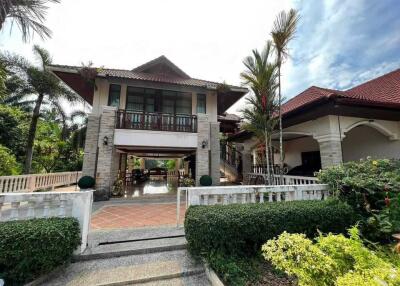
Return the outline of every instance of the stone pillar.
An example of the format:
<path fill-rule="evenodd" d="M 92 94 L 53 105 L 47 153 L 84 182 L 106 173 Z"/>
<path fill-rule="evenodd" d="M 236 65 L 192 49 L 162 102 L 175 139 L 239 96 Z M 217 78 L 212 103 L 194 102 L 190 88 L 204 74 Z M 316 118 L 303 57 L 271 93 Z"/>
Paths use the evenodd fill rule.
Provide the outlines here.
<path fill-rule="evenodd" d="M 179 171 L 180 167 L 181 167 L 181 163 L 182 159 L 181 158 L 177 158 L 176 160 L 175 158 L 175 170 Z"/>
<path fill-rule="evenodd" d="M 213 185 L 219 185 L 220 183 L 220 137 L 219 139 L 220 131 L 219 133 L 220 127 L 220 123 L 218 122 L 213 122 L 211 123 L 210 124 L 210 160 L 211 158 L 210 167 L 210 176 L 212 177 Z"/>
<path fill-rule="evenodd" d="M 115 173 L 112 169 L 115 167 L 115 162 L 114 158 L 116 151 L 113 145 L 114 137 L 115 124 L 116 114 L 116 107 L 104 106 L 100 120 L 100 127 L 98 143 L 98 153 L 97 174 L 96 187 L 98 190 L 102 190 L 109 191 L 114 181 L 114 177 Z M 107 144 L 104 144 L 105 137 L 107 137 Z"/>
<path fill-rule="evenodd" d="M 251 146 L 248 144 L 243 144 L 241 149 L 242 157 L 242 174 L 244 178 L 248 173 L 252 173 L 252 153 Z"/>
<path fill-rule="evenodd" d="M 143 158 L 141 158 L 139 159 L 140 163 L 140 169 L 143 170 L 145 169 L 145 159 Z"/>
<path fill-rule="evenodd" d="M 207 114 L 198 114 L 197 117 L 198 122 L 197 123 L 197 129 L 198 135 L 196 155 L 196 185 L 199 186 L 200 184 L 200 180 L 201 176 L 210 174 L 209 158 L 210 142 L 210 123 L 208 122 L 208 118 Z M 206 145 L 203 149 L 203 141 Z"/>
<path fill-rule="evenodd" d="M 124 153 L 124 155 L 123 153 L 121 157 L 120 168 L 121 172 L 126 172 L 127 166 L 127 155 L 129 154 Z"/>
<path fill-rule="evenodd" d="M 326 135 L 314 137 L 319 142 L 321 161 L 321 165 L 323 169 L 330 166 L 338 165 L 342 163 L 342 155 L 341 140 L 339 135 L 333 134 L 329 134 L 331 135 Z"/>
<path fill-rule="evenodd" d="M 85 144 L 82 171 L 82 176 L 90 176 L 95 178 L 95 174 L 97 154 L 97 150 L 99 134 L 100 117 L 96 115 L 88 114 L 88 119 Z"/>

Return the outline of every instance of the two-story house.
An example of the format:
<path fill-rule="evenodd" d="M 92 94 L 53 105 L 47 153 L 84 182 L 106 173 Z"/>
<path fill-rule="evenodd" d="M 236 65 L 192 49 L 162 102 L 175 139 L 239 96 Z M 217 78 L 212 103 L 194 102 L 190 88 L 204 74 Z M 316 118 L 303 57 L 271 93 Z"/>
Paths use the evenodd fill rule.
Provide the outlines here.
<path fill-rule="evenodd" d="M 139 158 L 191 158 L 197 184 L 202 175 L 210 175 L 215 185 L 219 184 L 220 172 L 220 152 L 219 135 L 220 131 L 218 116 L 222 114 L 238 100 L 248 92 L 245 88 L 192 78 L 165 57 L 162 56 L 131 70 L 122 70 L 105 68 L 84 70 L 82 67 L 54 65 L 48 67 L 51 71 L 92 106 L 92 112 L 88 116 L 88 122 L 82 174 L 96 177 L 96 189 L 109 190 L 116 179 L 118 172 L 126 169 L 126 158 L 130 153 Z"/>

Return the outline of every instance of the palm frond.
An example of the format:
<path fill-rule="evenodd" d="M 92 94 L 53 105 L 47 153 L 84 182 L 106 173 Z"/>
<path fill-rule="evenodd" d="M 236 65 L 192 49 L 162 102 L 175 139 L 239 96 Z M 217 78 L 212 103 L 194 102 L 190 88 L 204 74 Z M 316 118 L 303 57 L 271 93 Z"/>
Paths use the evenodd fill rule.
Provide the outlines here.
<path fill-rule="evenodd" d="M 22 33 L 23 40 L 26 42 L 36 33 L 43 39 L 51 36 L 51 31 L 43 23 L 45 19 L 46 13 L 48 8 L 47 3 L 59 3 L 61 0 L 2 0 L 0 3 L 0 30 L 4 23 L 6 18 L 12 18 L 12 27 L 15 22 L 20 29 Z"/>
<path fill-rule="evenodd" d="M 296 27 L 298 22 L 300 18 L 296 10 L 291 8 L 287 14 L 286 11 L 281 11 L 278 15 L 273 24 L 273 27 L 271 33 L 272 38 L 274 43 L 274 47 L 277 51 L 278 56 L 278 60 L 279 60 L 288 56 L 288 43 L 292 40 L 295 35 Z"/>

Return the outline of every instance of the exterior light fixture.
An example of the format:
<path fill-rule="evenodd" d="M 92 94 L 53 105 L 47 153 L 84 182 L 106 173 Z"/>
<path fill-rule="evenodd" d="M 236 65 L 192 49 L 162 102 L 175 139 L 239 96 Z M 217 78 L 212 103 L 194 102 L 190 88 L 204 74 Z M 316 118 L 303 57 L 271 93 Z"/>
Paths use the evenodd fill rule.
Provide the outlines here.
<path fill-rule="evenodd" d="M 103 145 L 107 146 L 108 144 L 108 138 L 106 135 L 103 139 Z"/>
<path fill-rule="evenodd" d="M 203 140 L 201 143 L 202 148 L 205 149 L 208 145 L 208 141 L 207 140 Z"/>

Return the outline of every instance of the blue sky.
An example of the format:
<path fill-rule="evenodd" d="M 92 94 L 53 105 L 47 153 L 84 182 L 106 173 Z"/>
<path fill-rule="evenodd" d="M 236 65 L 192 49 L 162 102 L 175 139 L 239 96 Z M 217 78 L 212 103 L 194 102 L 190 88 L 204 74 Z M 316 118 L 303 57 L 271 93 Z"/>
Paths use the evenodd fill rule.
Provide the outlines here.
<path fill-rule="evenodd" d="M 277 13 L 281 10 L 293 7 L 299 10 L 301 17 L 296 37 L 290 44 L 291 57 L 285 64 L 283 70 L 283 94 L 287 100 L 312 85 L 337 89 L 346 89 L 400 67 L 400 0 L 329 0 L 324 1 L 318 0 L 251 0 L 247 1 L 225 0 L 182 1 L 178 0 L 150 0 L 144 1 L 114 0 L 111 6 L 107 0 L 62 0 L 61 4 L 53 5 L 49 8 L 46 24 L 53 32 L 53 38 L 44 42 L 36 37 L 28 44 L 22 43 L 18 30 L 14 27 L 10 37 L 9 25 L 0 34 L 0 49 L 12 51 L 23 55 L 33 60 L 31 49 L 32 44 L 39 44 L 51 51 L 55 63 L 60 64 L 79 65 L 83 62 L 93 61 L 95 65 L 116 68 L 130 69 L 163 54 L 193 77 L 241 85 L 239 74 L 243 69 L 242 60 L 255 48 L 261 49 L 268 38 L 272 24 Z M 229 111 L 234 112 L 240 109 L 244 103 L 242 99 Z"/>

